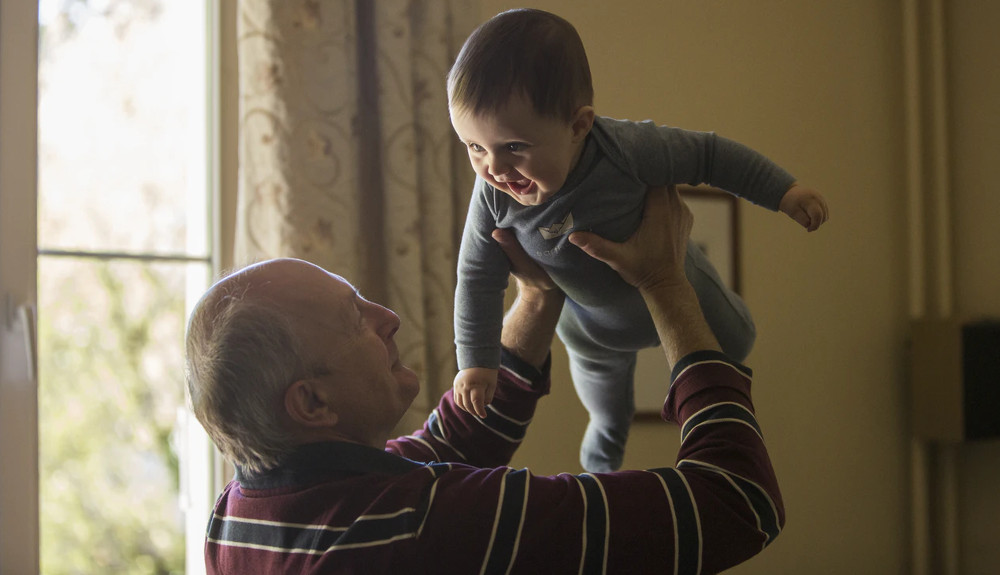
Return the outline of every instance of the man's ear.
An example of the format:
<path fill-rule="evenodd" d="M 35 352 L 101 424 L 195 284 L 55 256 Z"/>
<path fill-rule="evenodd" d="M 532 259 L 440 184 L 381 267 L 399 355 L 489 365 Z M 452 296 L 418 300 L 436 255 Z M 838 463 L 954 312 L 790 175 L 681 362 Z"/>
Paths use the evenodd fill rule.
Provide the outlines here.
<path fill-rule="evenodd" d="M 284 397 L 285 409 L 290 418 L 297 424 L 307 427 L 332 427 L 336 425 L 338 417 L 331 402 L 331 398 L 319 381 L 315 379 L 302 379 L 291 384 L 286 390 Z"/>
<path fill-rule="evenodd" d="M 579 142 L 585 139 L 592 127 L 595 116 L 595 111 L 593 106 L 589 105 L 585 105 L 577 109 L 573 116 L 571 126 L 573 133 L 573 138 L 574 142 Z"/>

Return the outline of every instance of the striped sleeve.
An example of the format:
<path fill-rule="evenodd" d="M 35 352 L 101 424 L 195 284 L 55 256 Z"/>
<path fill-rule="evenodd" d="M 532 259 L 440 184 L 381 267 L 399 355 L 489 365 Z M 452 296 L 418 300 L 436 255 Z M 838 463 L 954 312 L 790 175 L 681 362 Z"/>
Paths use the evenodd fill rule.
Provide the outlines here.
<path fill-rule="evenodd" d="M 525 518 L 525 512 L 529 494 L 529 480 L 531 476 L 527 469 L 508 470 L 501 481 L 499 500 L 487 549 L 480 574 L 487 575 L 509 573 L 516 556 Z"/>
<path fill-rule="evenodd" d="M 667 403 L 668 415 L 680 424 L 682 440 L 675 466 L 639 471 L 534 477 L 522 472 L 506 472 L 489 528 L 489 545 L 479 573 L 546 572 L 589 574 L 656 572 L 686 574 L 717 573 L 758 554 L 776 538 L 784 525 L 784 508 L 750 398 L 750 371 L 718 354 L 697 354 L 678 367 Z M 478 492 L 491 500 L 490 490 L 478 485 Z M 528 484 L 522 486 L 516 473 L 522 473 Z"/>
<path fill-rule="evenodd" d="M 675 366 L 671 388 L 664 406 L 664 418 L 680 424 L 681 442 L 676 467 L 650 470 L 661 478 L 666 486 L 674 519 L 675 569 L 677 573 L 713 572 L 730 567 L 761 551 L 777 537 L 784 524 L 784 508 L 777 482 L 750 398 L 751 371 L 716 352 L 700 352 L 685 358 Z"/>
<path fill-rule="evenodd" d="M 608 544 L 610 533 L 609 513 L 607 495 L 601 482 L 596 476 L 589 474 L 575 476 L 582 493 L 584 509 L 581 547 L 583 551 L 581 557 L 580 573 L 605 573 L 607 568 Z"/>
<path fill-rule="evenodd" d="M 461 465 L 440 477 L 435 506 L 421 535 L 426 562 L 447 554 L 452 573 L 565 573 L 588 574 L 655 572 L 700 574 L 721 572 L 765 550 L 785 525 L 783 503 L 750 398 L 750 371 L 719 354 L 699 353 L 678 363 L 664 409 L 665 415 L 680 425 L 682 440 L 674 466 L 646 470 L 544 477 L 504 467 L 484 469 Z M 501 401 L 486 420 L 464 419 L 479 439 L 517 445 L 519 428 L 531 420 Z M 448 414 L 440 410 L 430 440 L 439 451 L 451 450 L 432 436 L 438 434 L 467 455 L 475 451 L 458 440 Z"/>
<path fill-rule="evenodd" d="M 413 460 L 463 463 L 486 468 L 506 466 L 524 438 L 539 399 L 549 392 L 549 361 L 540 371 L 504 350 L 498 376 L 498 385 L 493 400 L 487 407 L 487 417 L 480 418 L 461 410 L 455 402 L 451 390 L 446 392 L 421 429 L 410 435 L 387 442 L 387 450 Z"/>
<path fill-rule="evenodd" d="M 661 480 L 671 512 L 673 524 L 673 554 L 672 558 L 673 572 L 679 574 L 695 574 L 701 572 L 702 541 L 698 508 L 684 475 L 672 468 L 650 470 Z"/>

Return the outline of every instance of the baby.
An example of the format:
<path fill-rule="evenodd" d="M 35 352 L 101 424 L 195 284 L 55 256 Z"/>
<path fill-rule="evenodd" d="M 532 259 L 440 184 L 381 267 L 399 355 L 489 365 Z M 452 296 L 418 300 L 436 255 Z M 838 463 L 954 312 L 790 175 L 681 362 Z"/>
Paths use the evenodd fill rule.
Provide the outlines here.
<path fill-rule="evenodd" d="M 491 235 L 496 228 L 509 228 L 530 256 L 544 268 L 567 297 L 557 331 L 567 349 L 574 386 L 590 417 L 581 448 L 581 465 L 591 473 L 619 469 L 634 411 L 633 378 L 638 350 L 660 344 L 642 296 L 607 265 L 591 257 L 568 240 L 573 230 L 590 231 L 616 242 L 632 236 L 641 219 L 646 189 L 651 186 L 706 183 L 773 210 L 780 210 L 812 232 L 829 217 L 824 198 L 814 190 L 797 185 L 793 177 L 765 157 L 741 144 L 707 133 L 595 116 L 589 65 L 583 44 L 572 24 L 555 15 L 530 8 L 503 12 L 478 27 L 468 38 L 448 75 L 449 110 L 453 127 L 466 147 L 477 176 L 460 249 L 455 319 L 459 372 L 453 385 L 457 404 L 484 418 L 496 384 L 508 260 Z M 706 316 L 725 353 L 742 361 L 752 348 L 756 328 L 742 299 L 726 287 L 702 252 L 689 241 L 685 268 Z"/>

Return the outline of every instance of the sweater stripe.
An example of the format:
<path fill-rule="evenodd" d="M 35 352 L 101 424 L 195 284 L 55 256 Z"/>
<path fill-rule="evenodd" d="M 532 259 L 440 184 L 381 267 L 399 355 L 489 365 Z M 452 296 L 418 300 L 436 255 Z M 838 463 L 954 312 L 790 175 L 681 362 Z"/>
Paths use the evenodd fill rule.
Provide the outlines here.
<path fill-rule="evenodd" d="M 428 429 L 433 437 L 453 451 L 464 461 L 468 460 L 464 454 L 458 450 L 446 439 L 438 409 L 434 409 L 429 416 L 426 424 Z"/>
<path fill-rule="evenodd" d="M 530 419 L 524 422 L 516 420 L 499 412 L 491 405 L 486 406 L 487 414 L 487 418 L 475 418 L 478 422 L 497 435 L 510 442 L 515 443 L 520 443 L 525 436 Z"/>
<path fill-rule="evenodd" d="M 404 438 L 418 444 L 422 445 L 429 450 L 435 461 L 440 461 L 441 457 L 431 444 L 431 443 L 420 437 L 416 435 L 409 435 Z"/>
<path fill-rule="evenodd" d="M 225 546 L 246 547 L 283 553 L 321 555 L 334 550 L 368 547 L 387 544 L 397 540 L 415 537 L 425 514 L 416 509 L 408 507 L 391 514 L 360 516 L 348 527 L 336 527 L 255 520 L 229 516 L 214 515 L 209 527 L 207 541 Z"/>
<path fill-rule="evenodd" d="M 781 527 L 777 510 L 773 500 L 763 488 L 756 483 L 717 466 L 699 461 L 689 459 L 680 461 L 677 466 L 680 469 L 695 467 L 710 470 L 726 477 L 736 491 L 740 493 L 755 516 L 759 530 L 766 536 L 763 547 L 767 547 L 780 533 Z"/>
<path fill-rule="evenodd" d="M 755 417 L 747 408 L 740 404 L 727 402 L 708 406 L 691 416 L 685 423 L 681 431 L 681 442 L 685 441 L 691 431 L 703 424 L 725 422 L 740 422 L 750 426 L 762 439 L 762 433 Z"/>
<path fill-rule="evenodd" d="M 692 368 L 696 366 L 707 364 L 716 364 L 725 366 L 735 371 L 749 383 L 752 377 L 752 371 L 748 368 L 740 364 L 733 363 L 732 360 L 720 352 L 705 350 L 706 351 L 695 352 L 688 355 L 675 365 L 672 374 L 672 381 L 675 381 Z"/>
<path fill-rule="evenodd" d="M 262 520 L 214 514 L 209 524 L 207 542 L 224 546 L 252 548 L 280 553 L 320 555 L 338 550 L 362 548 L 384 545 L 400 540 L 417 537 L 422 529 L 436 494 L 437 480 L 426 486 L 427 496 L 420 498 L 418 507 L 403 507 L 394 512 L 360 515 L 349 526 L 341 527 Z M 451 469 L 451 464 L 435 464 L 424 467 L 437 477 Z"/>
<path fill-rule="evenodd" d="M 522 375 L 516 371 L 510 368 L 505 365 L 501 364 L 498 371 L 505 373 L 512 379 L 516 381 L 529 388 L 533 387 L 531 379 Z M 518 359 L 515 355 L 513 359 Z"/>
<path fill-rule="evenodd" d="M 530 474 L 527 469 L 507 471 L 502 482 L 498 513 L 488 554 L 481 573 L 486 574 L 505 574 L 509 573 L 515 559 L 526 508 L 528 493 L 528 481 Z"/>
<path fill-rule="evenodd" d="M 575 476 L 581 485 L 585 500 L 585 541 L 581 574 L 605 574 L 607 561 L 607 546 L 609 534 L 608 525 L 609 518 L 606 495 L 598 478 L 590 474 L 583 474 Z"/>
<path fill-rule="evenodd" d="M 658 475 L 662 479 L 674 519 L 675 556 L 674 563 L 674 572 L 679 575 L 694 574 L 700 573 L 702 543 L 700 523 L 696 504 L 685 478 L 678 470 L 671 468 L 650 469 L 649 471 Z"/>

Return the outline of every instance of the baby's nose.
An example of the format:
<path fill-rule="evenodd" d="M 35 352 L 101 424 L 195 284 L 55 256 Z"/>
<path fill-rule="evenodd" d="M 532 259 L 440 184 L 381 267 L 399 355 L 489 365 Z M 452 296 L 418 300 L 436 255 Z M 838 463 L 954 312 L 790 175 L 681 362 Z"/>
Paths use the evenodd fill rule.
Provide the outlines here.
<path fill-rule="evenodd" d="M 495 156 L 489 163 L 488 170 L 491 176 L 495 177 L 506 174 L 510 171 L 510 164 Z"/>

